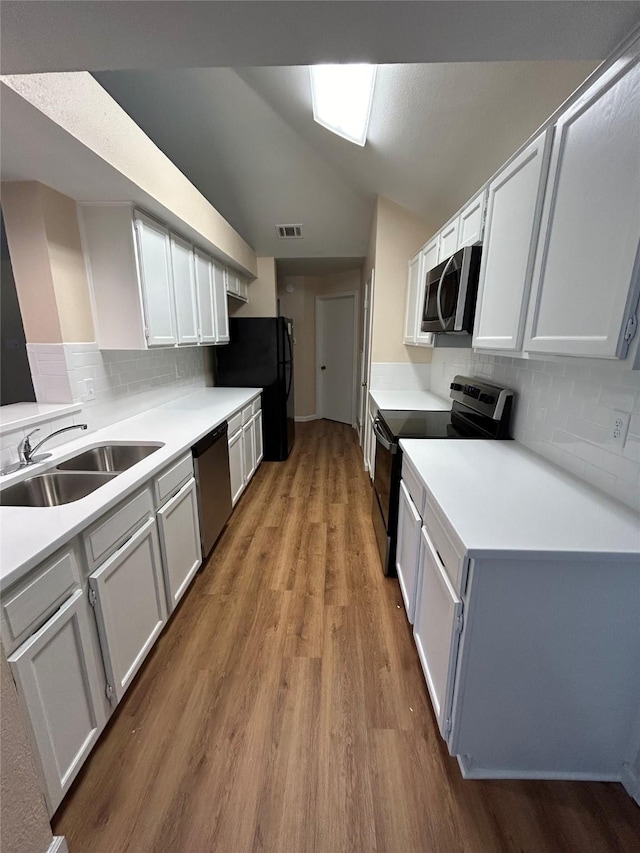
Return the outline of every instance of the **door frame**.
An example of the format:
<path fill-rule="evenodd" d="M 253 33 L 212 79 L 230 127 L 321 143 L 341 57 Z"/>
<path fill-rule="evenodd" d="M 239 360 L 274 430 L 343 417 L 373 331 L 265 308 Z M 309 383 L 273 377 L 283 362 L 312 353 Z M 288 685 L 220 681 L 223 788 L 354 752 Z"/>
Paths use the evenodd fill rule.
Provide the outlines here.
<path fill-rule="evenodd" d="M 316 417 L 320 419 L 324 417 L 322 409 L 321 381 L 320 370 L 322 329 L 320 303 L 337 299 L 352 298 L 354 310 L 353 337 L 353 366 L 351 420 L 351 426 L 355 429 L 358 399 L 357 386 L 359 370 L 358 359 L 358 318 L 359 314 L 358 291 L 346 291 L 337 293 L 315 296 L 315 333 L 316 337 L 315 356 L 316 402 Z"/>
<path fill-rule="evenodd" d="M 369 390 L 371 366 L 372 335 L 373 325 L 373 303 L 375 271 L 373 268 L 364 284 L 364 297 L 362 351 L 360 370 L 360 385 L 359 404 L 361 416 L 361 431 L 359 437 L 359 441 L 365 460 L 365 470 L 368 470 L 367 453 L 366 454 L 369 416 Z"/>

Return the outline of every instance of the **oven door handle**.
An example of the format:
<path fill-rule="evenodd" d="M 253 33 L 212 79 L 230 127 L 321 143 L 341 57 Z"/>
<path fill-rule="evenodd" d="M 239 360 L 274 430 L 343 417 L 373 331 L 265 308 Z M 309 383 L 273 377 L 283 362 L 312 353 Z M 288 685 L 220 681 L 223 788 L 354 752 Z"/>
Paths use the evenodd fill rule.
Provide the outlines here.
<path fill-rule="evenodd" d="M 383 448 L 390 452 L 393 456 L 397 451 L 397 444 L 390 443 L 387 438 L 380 430 L 378 425 L 380 421 L 376 418 L 373 423 L 373 430 L 377 440 L 379 441 Z"/>
<path fill-rule="evenodd" d="M 442 316 L 441 297 L 441 291 L 445 276 L 451 263 L 453 262 L 455 255 L 452 255 L 447 262 L 440 278 L 437 291 L 436 302 L 438 317 L 443 330 L 446 330 L 446 323 L 452 318 L 447 318 L 446 322 Z"/>

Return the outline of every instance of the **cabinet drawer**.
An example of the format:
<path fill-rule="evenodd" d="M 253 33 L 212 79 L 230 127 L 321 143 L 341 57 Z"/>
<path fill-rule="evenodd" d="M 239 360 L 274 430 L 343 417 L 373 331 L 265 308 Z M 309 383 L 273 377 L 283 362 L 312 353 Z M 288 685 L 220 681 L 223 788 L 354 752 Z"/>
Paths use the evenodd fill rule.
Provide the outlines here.
<path fill-rule="evenodd" d="M 2 636 L 6 654 L 10 654 L 29 636 L 38 630 L 80 583 L 80 573 L 77 555 L 72 548 L 67 548 L 42 565 L 5 596 L 2 603 Z"/>
<path fill-rule="evenodd" d="M 228 419 L 228 435 L 230 439 L 241 427 L 243 422 L 242 411 L 238 411 Z"/>
<path fill-rule="evenodd" d="M 402 472 L 402 479 L 409 494 L 417 510 L 421 517 L 423 516 L 425 497 L 424 488 L 412 464 L 406 457 L 403 457 Z"/>
<path fill-rule="evenodd" d="M 251 404 L 250 404 L 242 408 L 242 426 L 246 425 L 251 418 L 253 413 Z"/>
<path fill-rule="evenodd" d="M 261 398 L 259 395 L 257 398 L 252 401 L 252 414 L 255 415 L 261 410 Z"/>
<path fill-rule="evenodd" d="M 163 471 L 154 481 L 156 504 L 160 505 L 175 493 L 185 483 L 193 477 L 193 460 L 191 454 L 189 453 Z"/>
<path fill-rule="evenodd" d="M 87 559 L 90 571 L 94 569 L 123 544 L 126 540 L 144 520 L 154 514 L 154 506 L 150 489 L 146 489 L 121 504 L 111 513 L 97 523 L 85 533 L 83 537 Z"/>
<path fill-rule="evenodd" d="M 432 507 L 427 500 L 422 514 L 424 525 L 439 558 L 446 571 L 450 581 L 457 594 L 461 595 L 463 577 L 464 555 L 459 553 Z"/>

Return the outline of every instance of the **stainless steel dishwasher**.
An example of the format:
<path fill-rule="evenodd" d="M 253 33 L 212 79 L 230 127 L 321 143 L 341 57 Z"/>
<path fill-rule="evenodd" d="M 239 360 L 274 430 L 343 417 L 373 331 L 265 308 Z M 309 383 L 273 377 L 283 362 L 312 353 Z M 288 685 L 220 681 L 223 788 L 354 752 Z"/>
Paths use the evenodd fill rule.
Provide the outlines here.
<path fill-rule="evenodd" d="M 221 533 L 231 513 L 232 506 L 228 445 L 227 440 L 228 426 L 226 420 L 192 447 L 198 498 L 202 554 L 204 559 L 208 556 Z"/>

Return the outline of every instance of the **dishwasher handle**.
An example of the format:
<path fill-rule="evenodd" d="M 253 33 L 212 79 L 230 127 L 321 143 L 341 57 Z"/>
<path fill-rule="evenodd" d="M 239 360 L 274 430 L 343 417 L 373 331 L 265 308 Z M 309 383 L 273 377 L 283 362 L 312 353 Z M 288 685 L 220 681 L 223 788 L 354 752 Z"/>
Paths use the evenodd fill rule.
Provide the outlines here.
<path fill-rule="evenodd" d="M 222 438 L 226 438 L 228 433 L 228 424 L 226 420 L 212 431 L 199 440 L 192 448 L 192 453 L 194 458 L 198 458 L 204 454 L 215 443 Z"/>

